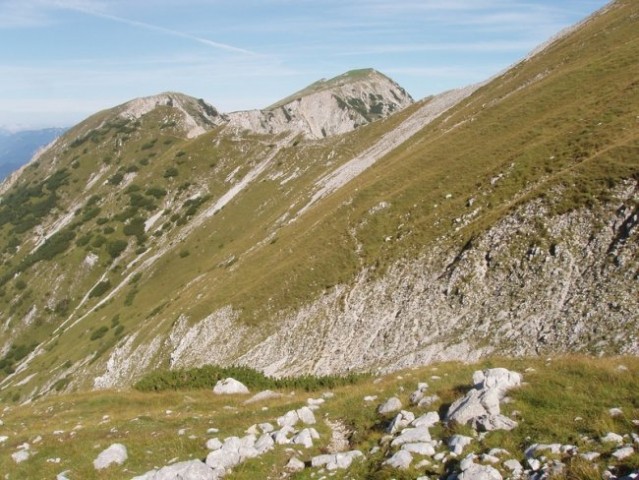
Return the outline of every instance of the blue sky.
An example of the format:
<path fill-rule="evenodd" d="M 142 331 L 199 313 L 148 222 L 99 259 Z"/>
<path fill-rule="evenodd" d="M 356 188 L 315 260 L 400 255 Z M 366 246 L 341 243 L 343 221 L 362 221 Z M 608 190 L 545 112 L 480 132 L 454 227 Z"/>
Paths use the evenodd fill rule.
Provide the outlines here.
<path fill-rule="evenodd" d="M 390 76 L 417 98 L 486 79 L 510 65 L 546 39 L 605 5 L 605 0 L 209 0 L 0 0 L 0 126 L 21 127 L 65 126 L 75 124 L 90 114 L 136 97 L 167 91 L 177 91 L 205 99 L 223 112 L 264 107 L 321 78 L 328 78 L 355 68 L 372 67 Z"/>

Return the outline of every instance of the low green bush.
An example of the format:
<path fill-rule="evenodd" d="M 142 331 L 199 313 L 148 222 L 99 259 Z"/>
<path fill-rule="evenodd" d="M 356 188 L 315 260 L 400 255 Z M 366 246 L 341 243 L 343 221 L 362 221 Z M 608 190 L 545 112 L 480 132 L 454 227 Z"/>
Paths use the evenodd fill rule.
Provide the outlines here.
<path fill-rule="evenodd" d="M 150 373 L 135 384 L 134 388 L 140 391 L 154 391 L 208 389 L 213 388 L 218 381 L 226 378 L 231 377 L 243 383 L 250 389 L 260 390 L 269 389 L 300 389 L 306 391 L 313 391 L 336 388 L 340 386 L 357 384 L 370 376 L 366 374 L 358 374 L 317 376 L 307 375 L 292 377 L 275 378 L 267 376 L 257 370 L 243 366 L 235 366 L 223 367 L 212 365 L 207 365 L 202 367 L 184 370 L 163 370 Z"/>

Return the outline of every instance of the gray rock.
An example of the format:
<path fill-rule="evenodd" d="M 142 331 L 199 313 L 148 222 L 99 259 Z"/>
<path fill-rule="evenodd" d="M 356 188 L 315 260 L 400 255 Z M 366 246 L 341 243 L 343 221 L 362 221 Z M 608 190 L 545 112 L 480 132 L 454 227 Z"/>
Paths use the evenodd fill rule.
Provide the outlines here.
<path fill-rule="evenodd" d="M 418 427 L 422 426 L 428 428 L 429 428 L 439 423 L 440 419 L 439 413 L 435 411 L 431 411 L 419 417 L 412 421 L 411 426 Z"/>
<path fill-rule="evenodd" d="M 127 450 L 125 446 L 119 443 L 115 443 L 110 446 L 99 454 L 97 458 L 93 461 L 93 465 L 96 470 L 106 469 L 112 465 L 122 465 L 127 460 L 128 456 Z"/>
<path fill-rule="evenodd" d="M 612 417 L 616 417 L 623 416 L 623 412 L 621 408 L 615 407 L 610 409 L 609 410 L 609 415 Z"/>
<path fill-rule="evenodd" d="M 408 469 L 412 462 L 413 458 L 410 452 L 406 450 L 401 450 L 396 452 L 392 457 L 382 463 L 396 469 Z"/>
<path fill-rule="evenodd" d="M 321 467 L 325 466 L 328 470 L 344 469 L 349 468 L 354 460 L 363 456 L 362 452 L 358 450 L 351 451 L 334 454 L 327 454 L 316 456 L 311 459 L 311 465 L 314 467 Z"/>
<path fill-rule="evenodd" d="M 623 447 L 616 450 L 612 453 L 612 456 L 616 458 L 618 460 L 622 460 L 627 458 L 633 455 L 634 453 L 634 448 L 631 446 L 626 446 L 628 447 Z"/>
<path fill-rule="evenodd" d="M 460 474 L 458 478 L 460 480 L 502 480 L 502 477 L 498 470 L 490 466 L 481 465 L 477 464 L 473 464 Z"/>
<path fill-rule="evenodd" d="M 501 393 L 500 398 L 507 391 L 512 388 L 519 386 L 522 378 L 520 373 L 510 371 L 504 368 L 495 368 L 486 370 L 473 372 L 473 381 L 475 389 L 495 389 Z"/>
<path fill-rule="evenodd" d="M 485 430 L 510 429 L 516 427 L 516 422 L 500 415 L 500 401 L 508 390 L 519 385 L 521 381 L 521 375 L 516 372 L 512 372 L 502 368 L 496 368 L 483 371 L 476 371 L 473 376 L 474 389 L 470 390 L 466 395 L 453 403 L 449 409 L 446 420 L 463 424 L 474 423 Z"/>
<path fill-rule="evenodd" d="M 258 452 L 263 453 L 270 450 L 274 448 L 275 443 L 272 437 L 269 433 L 264 433 L 256 442 L 254 447 Z"/>
<path fill-rule="evenodd" d="M 293 427 L 299 422 L 299 417 L 296 411 L 289 411 L 280 417 L 276 420 L 277 424 L 281 427 Z"/>
<path fill-rule="evenodd" d="M 177 463 L 164 467 L 157 471 L 152 470 L 140 476 L 136 476 L 131 480 L 181 480 L 185 479 L 192 480 L 218 480 L 221 476 L 199 460 L 192 460 Z"/>
<path fill-rule="evenodd" d="M 510 418 L 500 414 L 494 415 L 483 415 L 472 419 L 470 423 L 477 431 L 485 431 L 504 430 L 508 431 L 512 430 L 518 426 L 518 423 Z"/>
<path fill-rule="evenodd" d="M 23 449 L 15 452 L 11 454 L 11 457 L 15 463 L 21 463 L 29 459 L 30 455 L 29 451 L 25 449 Z"/>
<path fill-rule="evenodd" d="M 274 431 L 274 426 L 269 423 L 260 423 L 262 424 L 258 424 L 258 426 L 261 430 L 261 431 L 265 433 L 269 433 Z"/>
<path fill-rule="evenodd" d="M 418 405 L 420 401 L 421 400 L 422 400 L 428 387 L 428 383 L 420 382 L 418 385 L 416 390 L 410 395 L 409 400 L 412 405 Z"/>
<path fill-rule="evenodd" d="M 295 444 L 302 445 L 307 449 L 313 447 L 313 440 L 309 429 L 304 429 L 292 437 L 290 443 Z"/>
<path fill-rule="evenodd" d="M 222 443 L 219 439 L 215 438 L 213 438 L 206 441 L 206 448 L 209 450 L 217 450 L 221 448 L 222 447 Z"/>
<path fill-rule="evenodd" d="M 316 420 L 312 410 L 309 407 L 305 406 L 296 411 L 297 416 L 304 424 L 309 425 L 315 424 Z"/>
<path fill-rule="evenodd" d="M 463 453 L 463 449 L 467 446 L 471 444 L 473 440 L 471 437 L 460 435 L 454 435 L 448 440 L 448 445 L 451 451 L 456 455 L 460 455 Z"/>
<path fill-rule="evenodd" d="M 292 457 L 287 464 L 285 468 L 289 471 L 294 472 L 298 472 L 304 470 L 305 466 L 304 462 L 303 462 L 295 457 Z"/>
<path fill-rule="evenodd" d="M 387 429 L 387 433 L 394 434 L 401 430 L 405 428 L 415 420 L 415 415 L 411 412 L 403 410 L 391 421 Z"/>
<path fill-rule="evenodd" d="M 504 467 L 510 471 L 515 474 L 523 472 L 523 467 L 519 461 L 515 459 L 509 459 L 503 463 Z"/>
<path fill-rule="evenodd" d="M 245 385 L 238 381 L 230 377 L 223 380 L 218 381 L 213 389 L 213 393 L 220 395 L 225 394 L 248 394 L 250 393 L 248 389 Z"/>
<path fill-rule="evenodd" d="M 534 458 L 528 458 L 527 461 L 528 464 L 533 471 L 537 471 L 541 469 L 542 465 L 540 461 Z"/>
<path fill-rule="evenodd" d="M 428 428 L 424 427 L 417 427 L 415 428 L 407 428 L 402 431 L 400 435 L 391 442 L 391 446 L 400 446 L 406 443 L 412 443 L 431 442 L 431 436 Z"/>
<path fill-rule="evenodd" d="M 231 448 L 224 448 L 210 452 L 206 458 L 206 465 L 212 469 L 216 470 L 225 471 L 234 467 L 240 463 L 241 459 L 239 449 L 235 450 Z"/>
<path fill-rule="evenodd" d="M 294 432 L 293 427 L 287 426 L 283 426 L 280 430 L 272 432 L 271 435 L 275 443 L 279 445 L 286 444 L 290 443 L 288 436 Z"/>
<path fill-rule="evenodd" d="M 623 444 L 624 441 L 622 436 L 618 434 L 611 432 L 610 432 L 600 439 L 602 440 L 601 441 L 605 443 L 610 443 Z"/>
<path fill-rule="evenodd" d="M 401 446 L 401 450 L 406 450 L 406 451 L 424 456 L 433 456 L 436 452 L 434 447 L 432 443 L 424 442 L 417 443 L 406 443 Z"/>
<path fill-rule="evenodd" d="M 379 406 L 377 410 L 379 414 L 385 414 L 394 412 L 400 410 L 402 407 L 401 401 L 396 397 L 391 397 L 384 403 Z"/>

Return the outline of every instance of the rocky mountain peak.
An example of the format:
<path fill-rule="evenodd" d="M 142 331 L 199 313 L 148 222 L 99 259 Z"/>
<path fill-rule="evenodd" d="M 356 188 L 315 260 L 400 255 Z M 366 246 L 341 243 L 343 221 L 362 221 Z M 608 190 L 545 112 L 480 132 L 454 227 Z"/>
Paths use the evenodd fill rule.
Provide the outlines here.
<path fill-rule="evenodd" d="M 230 126 L 263 134 L 275 134 L 287 131 L 298 132 L 311 139 L 319 139 L 349 132 L 359 127 L 387 116 L 404 108 L 413 103 L 411 96 L 400 86 L 389 78 L 373 69 L 351 70 L 329 80 L 322 79 L 262 110 L 229 113 Z"/>
<path fill-rule="evenodd" d="M 181 127 L 188 138 L 194 138 L 223 123 L 224 119 L 216 109 L 201 99 L 197 99 L 183 94 L 172 92 L 166 92 L 159 94 L 135 99 L 117 107 L 118 115 L 123 118 L 131 120 L 137 120 L 160 107 L 168 107 L 174 111 L 167 115 L 164 121 Z M 177 118 L 174 113 L 178 113 Z"/>

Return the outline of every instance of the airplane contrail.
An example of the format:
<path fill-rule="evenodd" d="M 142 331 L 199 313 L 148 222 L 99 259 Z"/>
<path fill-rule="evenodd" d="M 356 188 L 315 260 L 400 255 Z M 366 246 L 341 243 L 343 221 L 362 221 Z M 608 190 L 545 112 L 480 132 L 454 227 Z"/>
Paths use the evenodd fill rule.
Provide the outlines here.
<path fill-rule="evenodd" d="M 90 8 L 83 3 L 64 1 L 64 0 L 53 2 L 53 5 L 59 8 L 76 11 L 88 15 L 109 20 L 139 28 L 154 31 L 176 37 L 187 39 L 214 48 L 231 52 L 255 56 L 259 56 L 258 53 L 242 48 L 219 42 L 160 26 L 140 21 L 114 15 L 103 12 Z"/>

